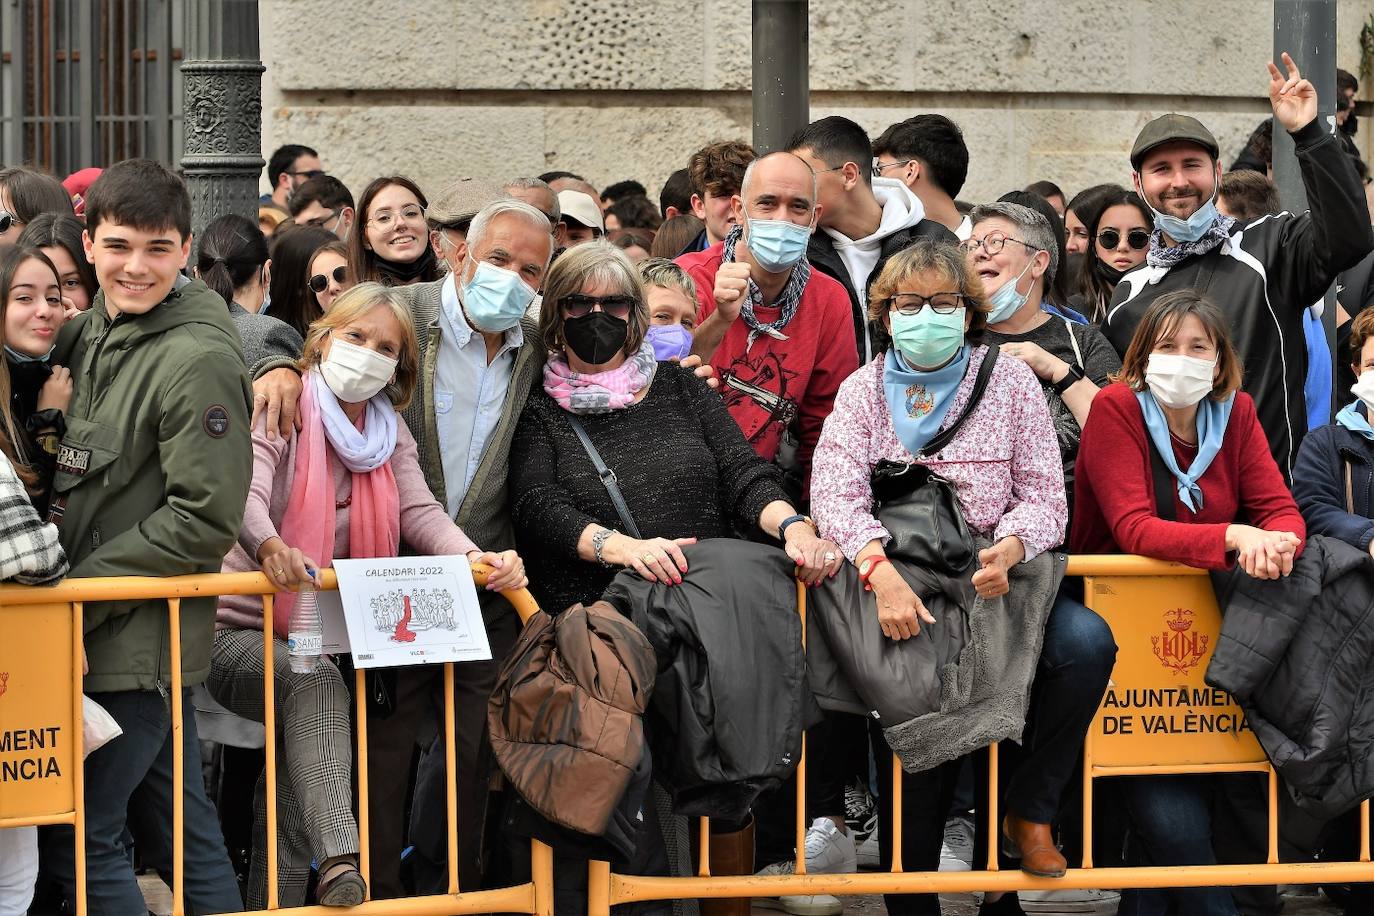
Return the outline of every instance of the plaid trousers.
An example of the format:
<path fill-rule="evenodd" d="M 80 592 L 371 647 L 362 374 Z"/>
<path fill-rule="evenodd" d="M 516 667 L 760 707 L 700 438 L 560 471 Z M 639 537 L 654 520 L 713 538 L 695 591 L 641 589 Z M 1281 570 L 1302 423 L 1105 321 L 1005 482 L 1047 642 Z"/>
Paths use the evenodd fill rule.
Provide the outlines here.
<path fill-rule="evenodd" d="M 359 840 L 353 805 L 351 700 L 337 667 L 324 657 L 313 673 L 292 673 L 285 641 L 274 639 L 274 656 L 277 754 L 278 850 L 277 860 L 280 906 L 303 906 L 312 861 L 359 853 Z M 264 668 L 262 631 L 243 629 L 217 630 L 208 688 L 217 701 L 239 716 L 262 723 L 264 717 Z M 266 772 L 259 778 L 254 803 L 254 842 L 247 895 L 250 909 L 266 909 Z"/>

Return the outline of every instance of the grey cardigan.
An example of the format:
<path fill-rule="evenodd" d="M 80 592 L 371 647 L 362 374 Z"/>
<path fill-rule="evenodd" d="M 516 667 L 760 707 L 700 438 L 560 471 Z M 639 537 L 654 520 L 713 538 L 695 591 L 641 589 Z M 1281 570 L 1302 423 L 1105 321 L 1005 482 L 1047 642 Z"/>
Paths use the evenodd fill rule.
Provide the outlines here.
<path fill-rule="evenodd" d="M 303 348 L 303 339 L 293 327 L 271 316 L 250 312 L 236 302 L 229 302 L 228 307 L 230 316 L 239 335 L 245 362 L 252 376 L 256 378 L 264 367 L 276 368 L 281 366 L 283 360 L 294 362 L 300 359 Z"/>
<path fill-rule="evenodd" d="M 529 394 L 540 375 L 548 355 L 535 322 L 524 318 L 521 323 L 525 341 L 515 355 L 513 371 L 499 420 L 485 448 L 475 476 L 459 508 L 455 521 L 482 550 L 511 550 L 515 545 L 508 505 L 509 450 L 515 427 Z M 439 322 L 443 284 L 449 280 L 447 275 L 438 280 L 394 288 L 407 299 L 419 341 L 420 381 L 403 416 L 417 444 L 421 466 L 433 494 L 441 505 L 447 503 L 436 418 L 432 406 L 437 356 L 442 334 Z"/>

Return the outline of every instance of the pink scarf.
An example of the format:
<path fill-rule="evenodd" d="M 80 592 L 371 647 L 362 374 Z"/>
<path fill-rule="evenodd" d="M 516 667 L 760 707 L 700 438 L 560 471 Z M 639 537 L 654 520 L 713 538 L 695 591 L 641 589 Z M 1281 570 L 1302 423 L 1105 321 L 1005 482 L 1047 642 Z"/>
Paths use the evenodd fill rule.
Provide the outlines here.
<path fill-rule="evenodd" d="M 638 352 L 628 358 L 617 368 L 594 374 L 585 374 L 572 371 L 565 356 L 562 352 L 551 355 L 545 366 L 543 383 L 544 391 L 565 410 L 575 414 L 592 414 L 605 413 L 626 407 L 633 403 L 637 394 L 651 383 L 659 365 L 651 343 L 646 339 Z"/>
<path fill-rule="evenodd" d="M 336 503 L 329 454 L 335 451 L 328 435 L 319 398 L 333 395 L 317 393 L 312 373 L 307 373 L 299 406 L 303 425 L 298 435 L 292 489 L 279 531 L 282 540 L 324 567 L 331 566 L 335 555 Z M 370 472 L 352 472 L 349 518 L 350 558 L 397 557 L 400 543 L 399 492 L 389 460 Z M 278 592 L 273 601 L 273 628 L 278 635 L 286 639 L 296 592 Z M 365 426 L 366 410 L 355 425 L 360 432 Z"/>

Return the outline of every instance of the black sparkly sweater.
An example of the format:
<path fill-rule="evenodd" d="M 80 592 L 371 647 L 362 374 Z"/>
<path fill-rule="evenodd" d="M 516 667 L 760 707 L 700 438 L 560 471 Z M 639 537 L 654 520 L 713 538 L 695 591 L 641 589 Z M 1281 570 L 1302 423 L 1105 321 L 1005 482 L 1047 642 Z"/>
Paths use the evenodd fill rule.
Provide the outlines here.
<path fill-rule="evenodd" d="M 675 363 L 661 363 L 647 395 L 635 405 L 603 414 L 578 417 L 608 467 L 615 473 L 629 511 L 644 538 L 722 538 L 757 529 L 760 513 L 772 500 L 786 500 L 777 468 L 756 455 L 716 392 Z M 593 523 L 625 533 L 613 504 L 562 408 L 538 386 L 527 401 L 513 438 L 510 461 L 510 499 L 518 549 L 526 564 L 531 590 L 543 608 L 552 613 L 598 599 L 618 571 L 578 557 L 577 543 L 586 526 Z"/>

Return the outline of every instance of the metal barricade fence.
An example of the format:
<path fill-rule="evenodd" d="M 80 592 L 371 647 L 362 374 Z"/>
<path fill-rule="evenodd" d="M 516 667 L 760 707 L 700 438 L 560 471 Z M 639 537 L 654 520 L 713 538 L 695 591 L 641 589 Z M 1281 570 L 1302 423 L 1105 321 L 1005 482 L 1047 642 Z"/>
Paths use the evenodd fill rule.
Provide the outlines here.
<path fill-rule="evenodd" d="M 893 806 L 892 869 L 858 874 L 806 874 L 804 854 L 796 855 L 796 874 L 769 876 L 710 876 L 709 864 L 710 833 L 707 818 L 700 818 L 700 867 L 695 877 L 649 877 L 614 874 L 607 862 L 593 862 L 589 869 L 589 916 L 607 916 L 612 906 L 633 902 L 687 898 L 771 897 L 780 895 L 997 892 L 1036 890 L 1374 882 L 1374 862 L 1370 862 L 1369 801 L 1362 803 L 1359 861 L 1282 863 L 1278 861 L 1278 779 L 1234 701 L 1202 683 L 1220 625 L 1220 613 L 1205 570 L 1129 556 L 1074 556 L 1069 559 L 1067 574 L 1084 578 L 1086 604 L 1109 622 L 1120 649 L 1107 694 L 1084 744 L 1083 862 L 1060 878 L 1042 878 L 998 866 L 1000 826 L 997 746 L 989 748 L 989 801 L 983 822 L 990 838 L 986 868 L 959 872 L 908 872 L 902 868 L 901 763 L 892 755 L 892 797 L 878 803 Z M 1170 867 L 1092 867 L 1092 780 L 1117 776 L 1241 772 L 1268 773 L 1268 861 L 1256 864 Z M 795 847 L 804 851 L 807 826 L 805 799 L 805 738 L 796 776 Z M 1216 712 L 1148 713 L 1124 710 L 1168 706 L 1171 695 L 1186 707 L 1209 706 Z M 798 584 L 798 606 L 805 639 L 805 588 Z M 1151 687 L 1145 679 L 1161 672 L 1163 685 Z"/>
<path fill-rule="evenodd" d="M 1201 684 L 1221 617 L 1204 571 L 1135 557 L 1071 557 L 1067 574 L 1084 577 L 1086 603 L 1109 621 L 1120 647 L 1112 681 L 1084 747 L 1084 851 L 1082 864 L 1056 880 L 998 868 L 996 841 L 990 843 L 986 869 L 963 872 L 906 872 L 902 866 L 901 818 L 893 817 L 893 863 L 890 871 L 859 874 L 805 874 L 805 856 L 797 857 L 797 874 L 765 877 L 709 875 L 709 822 L 700 819 L 700 873 L 691 877 L 619 876 L 603 860 L 589 864 L 589 916 L 605 916 L 613 905 L 649 900 L 820 894 L 864 894 L 1374 882 L 1374 862 L 1370 861 L 1369 801 L 1361 806 L 1359 861 L 1278 863 L 1277 778 L 1230 698 Z M 72 579 L 51 587 L 0 586 L 0 648 L 16 631 L 41 634 L 62 653 L 9 653 L 0 666 L 0 702 L 19 701 L 0 708 L 0 755 L 41 744 L 48 757 L 15 762 L 0 757 L 0 828 L 69 823 L 75 831 L 77 915 L 86 913 L 81 736 L 83 605 L 89 601 L 167 599 L 171 657 L 180 659 L 180 600 L 211 595 L 263 595 L 264 605 L 268 911 L 326 914 L 336 908 L 312 907 L 278 909 L 275 710 L 271 596 L 275 589 L 263 574 L 245 573 L 167 578 Z M 1269 776 L 1268 857 L 1265 863 L 1237 865 L 1096 868 L 1092 866 L 1092 780 L 1117 775 L 1260 772 Z M 452 662 L 444 668 L 448 894 L 364 902 L 353 910 L 379 916 L 513 912 L 550 916 L 553 911 L 552 851 L 539 841 L 531 841 L 531 882 L 506 888 L 463 892 L 458 885 L 458 823 Z M 369 877 L 366 691 L 361 670 L 356 673 L 359 867 L 365 880 Z M 184 785 L 182 672 L 174 663 L 170 693 L 174 786 Z M 182 793 L 178 790 L 173 801 L 173 913 L 184 914 Z M 989 802 L 984 821 L 992 838 L 1000 831 L 996 746 L 989 749 Z M 805 849 L 805 737 L 796 775 L 796 849 Z M 1178 715 L 1124 711 L 1168 704 L 1169 690 L 1189 709 L 1207 705 L 1219 711 Z M 528 591 L 504 593 L 524 621 L 539 609 Z M 881 802 L 901 811 L 900 761 L 893 755 L 892 797 Z M 1173 679 L 1166 688 L 1148 686 L 1150 658 Z M 5 790 L 10 767 L 20 779 L 38 778 L 21 793 Z M 323 570 L 321 589 L 337 589 L 333 570 Z M 798 583 L 797 594 L 805 639 L 805 588 Z M 474 565 L 475 580 L 484 585 L 488 569 Z M 16 714 L 40 723 L 15 729 Z"/>
<path fill-rule="evenodd" d="M 37 789 L 6 790 L 6 771 L 0 768 L 0 828 L 68 823 L 74 827 L 76 914 L 83 916 L 87 910 L 82 749 L 82 697 L 83 605 L 90 601 L 167 599 L 171 672 L 170 696 L 173 758 L 172 902 L 175 916 L 185 913 L 183 868 L 184 826 L 183 692 L 182 687 L 180 602 L 184 598 L 227 595 L 262 595 L 264 606 L 264 714 L 267 802 L 266 852 L 268 911 L 278 910 L 275 687 L 272 597 L 276 587 L 260 572 L 159 578 L 70 579 L 51 587 L 0 586 L 0 646 L 15 647 L 18 632 L 45 633 L 70 649 L 56 658 L 35 651 L 6 653 L 0 674 L 0 704 L 13 684 L 9 708 L 0 707 L 0 752 L 12 750 L 18 742 L 28 751 L 38 739 L 49 752 L 64 732 L 67 736 L 59 753 L 42 758 L 25 772 L 41 774 L 47 763 L 67 775 Z M 552 851 L 539 841 L 531 841 L 531 882 L 511 887 L 462 892 L 458 883 L 458 827 L 453 662 L 443 666 L 444 704 L 442 727 L 445 745 L 448 894 L 377 901 L 368 900 L 350 911 L 378 916 L 421 916 L 494 912 L 526 913 L 552 916 Z M 370 890 L 366 691 L 363 670 L 356 670 L 356 684 L 359 869 Z M 539 610 L 532 596 L 523 590 L 502 593 L 524 621 Z M 324 569 L 318 586 L 324 591 L 338 588 L 335 572 Z M 39 727 L 13 727 L 19 715 L 38 716 Z M 289 908 L 292 913 L 332 913 L 338 908 L 315 907 Z M 484 586 L 490 568 L 473 565 L 474 580 Z"/>

